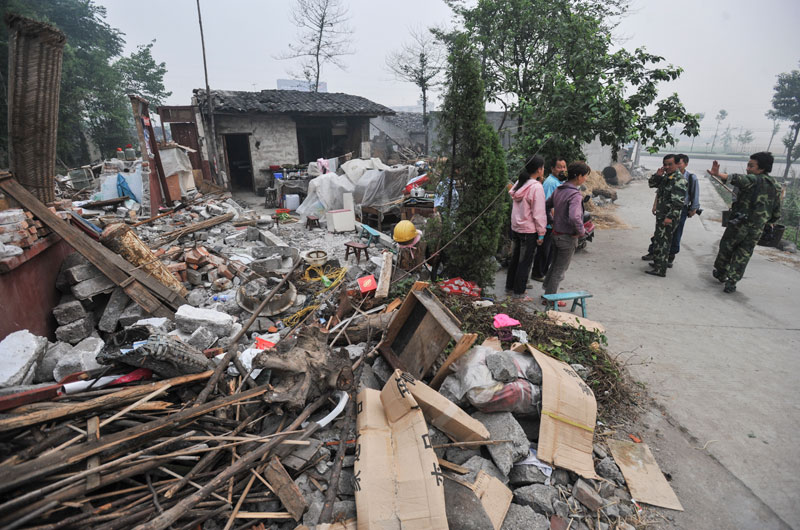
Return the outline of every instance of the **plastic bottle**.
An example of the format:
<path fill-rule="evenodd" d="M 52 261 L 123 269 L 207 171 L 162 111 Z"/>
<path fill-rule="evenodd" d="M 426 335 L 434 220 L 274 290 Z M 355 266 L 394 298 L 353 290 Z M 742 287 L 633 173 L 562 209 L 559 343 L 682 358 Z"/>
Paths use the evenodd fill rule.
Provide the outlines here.
<path fill-rule="evenodd" d="M 136 153 L 135 149 L 133 149 L 131 144 L 127 144 L 124 152 L 125 160 L 128 161 L 132 161 L 136 160 Z"/>

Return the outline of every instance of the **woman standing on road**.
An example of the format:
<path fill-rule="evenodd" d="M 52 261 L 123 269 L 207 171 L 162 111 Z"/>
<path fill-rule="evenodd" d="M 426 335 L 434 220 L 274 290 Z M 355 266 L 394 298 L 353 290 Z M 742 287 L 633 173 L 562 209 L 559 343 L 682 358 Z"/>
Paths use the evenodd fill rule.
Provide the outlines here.
<path fill-rule="evenodd" d="M 547 223 L 544 192 L 541 182 L 544 171 L 544 159 L 536 154 L 526 165 L 520 173 L 518 180 L 509 191 L 512 201 L 511 224 L 513 249 L 512 256 L 508 269 L 505 289 L 507 293 L 513 292 L 514 298 L 525 299 L 525 293 L 527 282 L 536 249 L 543 242 L 546 231 Z"/>
<path fill-rule="evenodd" d="M 552 229 L 555 257 L 552 265 L 547 274 L 543 285 L 546 294 L 555 294 L 568 268 L 580 237 L 585 235 L 583 220 L 582 195 L 579 188 L 585 181 L 590 169 L 586 163 L 580 162 L 573 162 L 568 166 L 567 175 L 567 181 L 558 187 L 547 202 L 547 208 L 554 208 Z"/>

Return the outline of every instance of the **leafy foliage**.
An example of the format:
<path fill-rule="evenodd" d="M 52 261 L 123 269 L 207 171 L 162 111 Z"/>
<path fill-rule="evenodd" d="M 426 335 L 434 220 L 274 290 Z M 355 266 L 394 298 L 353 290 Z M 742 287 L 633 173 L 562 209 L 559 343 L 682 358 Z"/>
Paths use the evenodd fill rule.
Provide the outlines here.
<path fill-rule="evenodd" d="M 446 90 L 439 123 L 442 153 L 449 157 L 449 173 L 445 181 L 453 180 L 461 183 L 458 209 L 451 212 L 449 200 L 443 219 L 443 240 L 449 241 L 470 223 L 475 222 L 447 248 L 445 270 L 450 276 L 459 276 L 485 286 L 494 284 L 495 263 L 493 257 L 498 246 L 503 219 L 507 214 L 507 201 L 501 200 L 483 212 L 503 191 L 508 182 L 503 151 L 497 134 L 486 121 L 483 83 L 480 78 L 480 65 L 465 35 L 458 35 L 451 43 L 445 84 Z"/>
<path fill-rule="evenodd" d="M 721 109 L 718 113 L 715 119 L 717 123 L 714 136 L 712 142 L 711 148 L 711 152 L 713 153 L 718 133 L 719 127 L 722 121 L 723 121 L 728 117 L 728 113 L 725 109 Z"/>
<path fill-rule="evenodd" d="M 105 21 L 106 9 L 90 0 L 0 0 L 4 12 L 11 12 L 52 24 L 65 33 L 67 40 L 63 55 L 57 147 L 57 156 L 63 165 L 72 167 L 86 163 L 90 157 L 87 138 L 99 147 L 103 155 L 110 155 L 117 147 L 134 142 L 136 138 L 131 127 L 132 113 L 126 90 L 134 90 L 156 104 L 171 94 L 164 89 L 163 77 L 166 72 L 164 63 L 156 64 L 151 55 L 152 44 L 141 46 L 129 57 L 121 57 L 124 44 L 123 34 Z M 3 24 L 0 28 L 0 56 L 8 57 L 8 28 Z M 7 122 L 7 89 L 0 92 L 0 121 Z M 5 86 L 8 81 L 8 61 L 0 61 L 0 72 Z M 5 127 L 0 127 L 0 143 L 7 146 L 7 132 Z M 4 152 L 0 164 L 8 165 Z"/>
<path fill-rule="evenodd" d="M 449 2 L 464 24 L 464 30 L 476 44 L 480 55 L 487 97 L 517 115 L 518 132 L 514 155 L 517 161 L 522 161 L 538 150 L 547 159 L 557 154 L 573 159 L 583 157 L 580 146 L 598 137 L 603 144 L 612 146 L 615 156 L 619 146 L 638 139 L 653 151 L 677 142 L 668 128 L 676 124 L 683 124 L 681 134 L 695 137 L 700 129 L 696 116 L 687 112 L 676 93 L 658 101 L 658 84 L 678 78 L 683 70 L 673 66 L 658 67 L 665 59 L 641 49 L 612 51 L 610 32 L 615 17 L 625 11 L 625 2 L 609 0 L 591 2 L 579 0 L 479 0 L 473 8 L 459 2 Z"/>
<path fill-rule="evenodd" d="M 775 92 L 772 101 L 773 108 L 770 114 L 779 120 L 789 122 L 789 130 L 784 141 L 787 157 L 784 178 L 788 176 L 791 165 L 799 157 L 795 150 L 800 132 L 800 70 L 794 70 L 790 72 L 780 74 L 774 88 Z"/>

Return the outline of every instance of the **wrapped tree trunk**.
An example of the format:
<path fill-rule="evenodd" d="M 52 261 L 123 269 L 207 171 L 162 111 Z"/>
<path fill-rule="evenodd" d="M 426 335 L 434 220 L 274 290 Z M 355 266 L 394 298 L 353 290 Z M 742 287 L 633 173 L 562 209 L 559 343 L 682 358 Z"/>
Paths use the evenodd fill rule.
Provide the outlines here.
<path fill-rule="evenodd" d="M 102 244 L 123 257 L 132 264 L 146 271 L 160 282 L 183 297 L 187 296 L 188 292 L 184 287 L 158 258 L 154 255 L 150 249 L 126 224 L 116 223 L 107 227 L 103 232 L 100 239 Z"/>
<path fill-rule="evenodd" d="M 9 28 L 8 115 L 9 160 L 11 172 L 19 182 L 43 203 L 55 201 L 54 182 L 59 101 L 63 48 L 66 41 L 65 35 L 52 26 L 16 15 L 6 15 L 6 22 Z"/>

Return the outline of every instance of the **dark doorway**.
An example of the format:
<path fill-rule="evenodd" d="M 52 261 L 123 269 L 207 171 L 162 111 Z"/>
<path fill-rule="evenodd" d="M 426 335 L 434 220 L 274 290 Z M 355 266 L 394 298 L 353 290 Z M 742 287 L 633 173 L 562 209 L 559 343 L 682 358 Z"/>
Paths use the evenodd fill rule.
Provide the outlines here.
<path fill-rule="evenodd" d="M 323 126 L 306 126 L 298 124 L 297 128 L 298 150 L 300 164 L 306 164 L 310 162 L 315 161 L 319 158 L 329 158 L 333 142 L 331 128 L 329 125 Z"/>
<path fill-rule="evenodd" d="M 245 134 L 224 134 L 227 165 L 230 173 L 230 181 L 233 189 L 240 189 L 253 190 L 253 174 L 249 140 L 249 135 Z"/>

